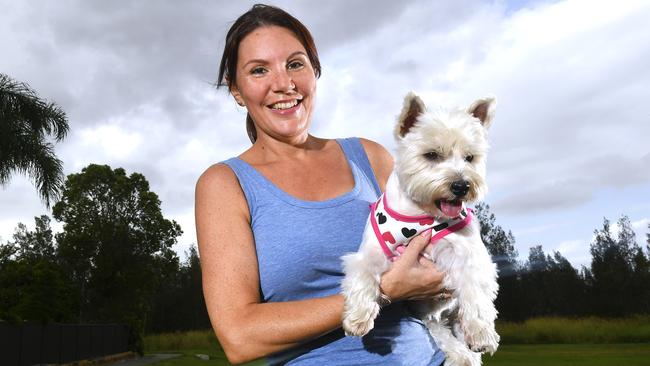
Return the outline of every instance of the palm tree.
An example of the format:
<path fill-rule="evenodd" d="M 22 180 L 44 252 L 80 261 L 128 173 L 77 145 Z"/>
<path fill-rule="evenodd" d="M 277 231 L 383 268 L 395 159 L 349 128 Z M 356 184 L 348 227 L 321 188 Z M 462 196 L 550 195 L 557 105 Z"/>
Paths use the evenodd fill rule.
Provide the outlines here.
<path fill-rule="evenodd" d="M 51 203 L 59 198 L 64 178 L 61 162 L 54 153 L 53 145 L 48 139 L 49 135 L 57 142 L 63 141 L 69 128 L 65 112 L 54 103 L 41 100 L 38 96 L 27 84 L 15 81 L 6 75 L 0 73 L 0 185 L 7 185 L 13 173 L 17 172 L 28 175 L 35 184 L 40 197 L 49 208 Z"/>

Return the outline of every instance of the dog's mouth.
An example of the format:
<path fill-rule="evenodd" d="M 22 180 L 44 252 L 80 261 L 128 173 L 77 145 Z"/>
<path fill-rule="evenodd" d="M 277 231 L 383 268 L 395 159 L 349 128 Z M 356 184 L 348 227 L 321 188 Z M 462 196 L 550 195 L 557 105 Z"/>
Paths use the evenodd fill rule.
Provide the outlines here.
<path fill-rule="evenodd" d="M 446 216 L 453 218 L 459 216 L 463 206 L 463 202 L 458 199 L 454 200 L 439 200 L 435 201 L 437 208 Z"/>

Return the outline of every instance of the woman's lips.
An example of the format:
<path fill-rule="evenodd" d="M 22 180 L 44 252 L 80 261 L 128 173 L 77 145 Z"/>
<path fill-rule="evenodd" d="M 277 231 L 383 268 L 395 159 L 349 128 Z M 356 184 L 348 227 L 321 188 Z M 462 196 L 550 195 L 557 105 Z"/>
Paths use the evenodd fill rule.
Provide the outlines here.
<path fill-rule="evenodd" d="M 298 111 L 301 106 L 301 104 L 302 100 L 296 100 L 296 104 L 292 107 L 284 109 L 280 108 L 274 108 L 272 107 L 277 106 L 280 104 L 284 104 L 291 103 L 291 101 L 282 103 L 276 103 L 268 107 L 273 113 L 281 115 L 289 115 L 294 113 Z"/>

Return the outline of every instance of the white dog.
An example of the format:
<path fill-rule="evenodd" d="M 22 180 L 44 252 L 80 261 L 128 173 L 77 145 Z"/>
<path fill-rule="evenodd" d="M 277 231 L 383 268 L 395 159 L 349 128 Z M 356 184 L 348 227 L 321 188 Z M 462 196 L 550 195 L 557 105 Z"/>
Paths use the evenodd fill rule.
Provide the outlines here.
<path fill-rule="evenodd" d="M 431 259 L 439 270 L 445 272 L 444 287 L 453 292 L 450 298 L 437 297 L 429 300 L 414 302 L 412 307 L 423 320 L 440 348 L 446 355 L 445 366 L 463 365 L 472 366 L 481 364 L 481 352 L 495 353 L 500 338 L 493 327 L 497 312 L 493 303 L 498 290 L 496 267 L 481 239 L 479 225 L 471 210 L 464 207 L 466 203 L 480 200 L 487 190 L 485 178 L 486 154 L 488 149 L 487 130 L 494 116 L 496 101 L 490 97 L 477 100 L 467 109 L 427 111 L 419 97 L 409 92 L 394 132 L 397 145 L 395 168 L 387 182 L 384 195 L 372 207 L 359 252 L 343 256 L 343 266 L 346 275 L 342 283 L 345 305 L 343 317 L 343 327 L 347 335 L 363 336 L 372 329 L 383 297 L 379 285 L 381 274 L 387 270 L 391 260 L 401 252 L 400 248 L 419 232 L 432 228 L 432 240 L 424 255 Z"/>

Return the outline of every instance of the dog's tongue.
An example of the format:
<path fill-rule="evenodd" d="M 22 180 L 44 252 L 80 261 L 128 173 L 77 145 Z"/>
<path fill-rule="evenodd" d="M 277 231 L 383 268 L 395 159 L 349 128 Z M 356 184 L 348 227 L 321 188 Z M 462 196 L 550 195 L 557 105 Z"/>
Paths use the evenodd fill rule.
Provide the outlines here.
<path fill-rule="evenodd" d="M 446 216 L 451 217 L 455 217 L 459 216 L 462 209 L 462 201 L 459 200 L 449 201 L 444 200 L 440 202 L 440 206 L 441 210 Z"/>

